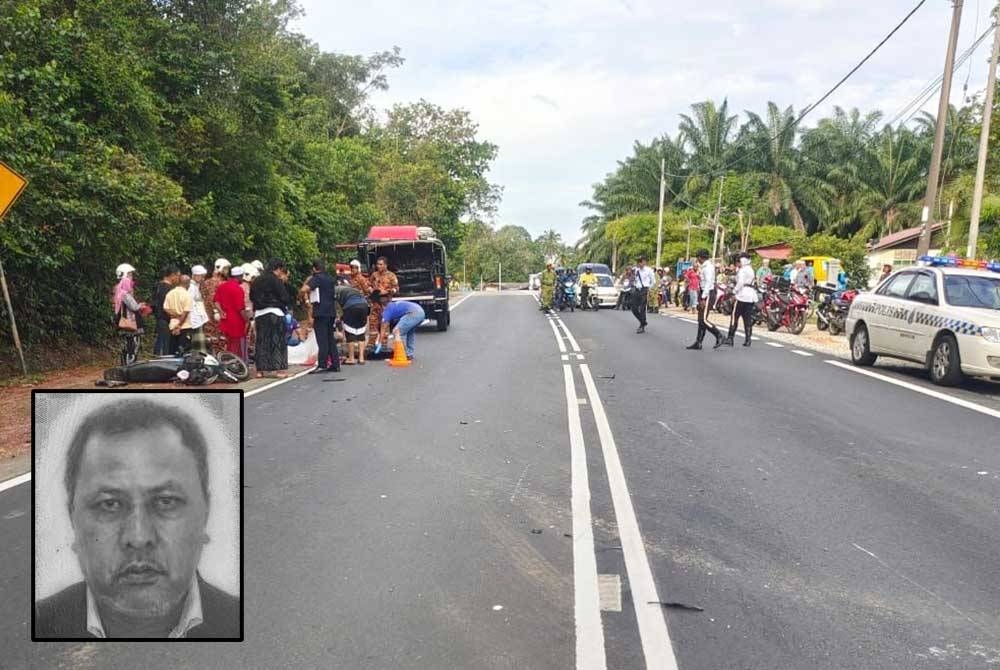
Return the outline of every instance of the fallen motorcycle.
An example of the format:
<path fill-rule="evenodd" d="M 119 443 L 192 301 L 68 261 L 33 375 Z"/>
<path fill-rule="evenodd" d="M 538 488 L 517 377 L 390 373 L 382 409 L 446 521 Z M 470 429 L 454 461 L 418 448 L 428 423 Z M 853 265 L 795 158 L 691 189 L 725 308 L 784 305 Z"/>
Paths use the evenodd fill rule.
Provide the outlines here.
<path fill-rule="evenodd" d="M 195 352 L 189 352 L 173 356 L 161 356 L 153 359 L 105 369 L 103 377 L 106 382 L 129 383 L 162 383 L 177 382 L 190 385 L 208 385 L 219 379 L 233 383 L 245 381 L 250 377 L 249 367 L 241 358 L 229 352 L 222 352 L 217 356 Z"/>

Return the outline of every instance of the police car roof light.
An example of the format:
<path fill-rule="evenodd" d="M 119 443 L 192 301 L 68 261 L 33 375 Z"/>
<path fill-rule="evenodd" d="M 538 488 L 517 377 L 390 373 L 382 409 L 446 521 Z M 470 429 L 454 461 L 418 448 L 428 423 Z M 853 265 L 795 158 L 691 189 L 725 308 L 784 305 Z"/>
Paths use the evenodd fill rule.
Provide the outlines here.
<path fill-rule="evenodd" d="M 918 261 L 933 267 L 940 266 L 980 269 L 996 272 L 1000 272 L 1000 261 L 995 260 L 991 261 L 971 259 L 962 259 L 952 256 L 921 256 Z"/>

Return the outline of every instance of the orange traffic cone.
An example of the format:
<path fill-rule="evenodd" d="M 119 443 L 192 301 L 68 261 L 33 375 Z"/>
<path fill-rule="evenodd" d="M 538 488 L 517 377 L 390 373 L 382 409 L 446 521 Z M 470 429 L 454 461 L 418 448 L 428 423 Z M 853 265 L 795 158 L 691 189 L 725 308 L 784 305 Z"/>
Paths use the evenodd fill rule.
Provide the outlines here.
<path fill-rule="evenodd" d="M 387 361 L 390 366 L 397 367 L 408 367 L 413 363 L 407 358 L 404 344 L 401 338 L 394 339 L 393 354 L 391 358 Z"/>

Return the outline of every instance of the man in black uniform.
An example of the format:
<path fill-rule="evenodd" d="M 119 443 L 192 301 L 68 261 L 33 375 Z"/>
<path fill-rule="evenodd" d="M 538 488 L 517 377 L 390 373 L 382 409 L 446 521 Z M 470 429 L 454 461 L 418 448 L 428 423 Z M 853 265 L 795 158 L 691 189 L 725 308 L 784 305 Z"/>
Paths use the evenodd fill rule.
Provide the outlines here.
<path fill-rule="evenodd" d="M 719 329 L 707 319 L 707 313 L 716 302 L 716 270 L 714 264 L 709 258 L 709 251 L 702 249 L 695 253 L 700 265 L 699 274 L 700 289 L 697 306 L 698 326 L 696 342 L 686 348 L 690 350 L 702 350 L 702 343 L 706 332 L 710 332 L 717 338 L 714 348 L 718 349 L 724 341 Z"/>

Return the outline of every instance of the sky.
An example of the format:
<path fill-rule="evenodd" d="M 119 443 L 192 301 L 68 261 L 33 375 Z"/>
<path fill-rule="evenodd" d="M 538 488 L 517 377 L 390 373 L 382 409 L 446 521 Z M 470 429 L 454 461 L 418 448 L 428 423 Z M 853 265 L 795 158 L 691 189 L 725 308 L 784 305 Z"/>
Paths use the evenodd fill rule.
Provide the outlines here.
<path fill-rule="evenodd" d="M 799 110 L 823 95 L 889 32 L 916 4 L 917 0 L 554 0 L 469 1 L 373 0 L 363 3 L 323 0 L 299 0 L 305 15 L 292 26 L 328 51 L 365 55 L 399 46 L 406 63 L 389 73 L 389 90 L 372 98 L 377 108 L 424 99 L 447 108 L 465 108 L 479 125 L 480 137 L 499 145 L 499 154 L 488 177 L 505 190 L 495 225 L 522 225 L 535 236 L 552 227 L 570 244 L 579 238 L 581 220 L 591 212 L 579 205 L 639 140 L 645 143 L 664 134 L 676 136 L 679 116 L 700 100 L 728 98 L 731 112 L 764 111 L 768 100 Z M 929 0 L 876 55 L 803 123 L 810 126 L 837 106 L 882 110 L 890 118 L 942 72 L 952 8 L 950 0 Z M 950 100 L 960 104 L 965 81 L 970 95 L 984 90 L 991 42 L 988 38 L 956 75 Z M 992 0 L 965 0 L 958 51 L 963 52 L 989 25 Z M 936 95 L 924 108 L 936 113 Z"/>

